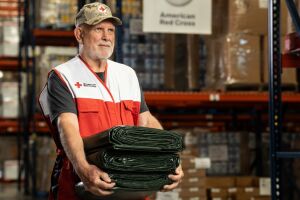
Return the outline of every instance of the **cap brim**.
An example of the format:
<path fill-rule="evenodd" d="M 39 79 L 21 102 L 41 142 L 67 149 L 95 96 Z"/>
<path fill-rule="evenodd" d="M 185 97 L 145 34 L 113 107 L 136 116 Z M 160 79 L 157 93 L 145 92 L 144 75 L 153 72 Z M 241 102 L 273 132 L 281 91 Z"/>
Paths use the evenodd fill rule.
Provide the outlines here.
<path fill-rule="evenodd" d="M 113 17 L 100 17 L 96 19 L 90 20 L 86 22 L 85 23 L 89 25 L 95 25 L 101 22 L 106 20 L 110 21 L 115 25 L 117 26 L 122 25 L 122 21 L 119 18 L 115 17 L 111 16 Z"/>

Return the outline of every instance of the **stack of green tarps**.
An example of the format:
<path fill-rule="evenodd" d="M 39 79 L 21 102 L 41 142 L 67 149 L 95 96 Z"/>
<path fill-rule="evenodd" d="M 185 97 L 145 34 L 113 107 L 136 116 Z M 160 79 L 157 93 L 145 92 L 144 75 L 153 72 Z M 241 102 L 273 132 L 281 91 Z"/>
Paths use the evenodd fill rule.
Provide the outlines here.
<path fill-rule="evenodd" d="M 83 139 L 86 156 L 88 161 L 108 173 L 111 178 L 116 184 L 113 195 L 105 198 L 96 197 L 84 191 L 83 185 L 80 183 L 76 189 L 86 199 L 130 199 L 132 200 L 139 199 L 161 189 L 165 185 L 173 183 L 168 177 L 168 175 L 174 173 L 180 162 L 178 152 L 182 151 L 184 147 L 182 136 L 176 132 L 151 128 L 130 126 L 118 126 L 105 131 Z"/>

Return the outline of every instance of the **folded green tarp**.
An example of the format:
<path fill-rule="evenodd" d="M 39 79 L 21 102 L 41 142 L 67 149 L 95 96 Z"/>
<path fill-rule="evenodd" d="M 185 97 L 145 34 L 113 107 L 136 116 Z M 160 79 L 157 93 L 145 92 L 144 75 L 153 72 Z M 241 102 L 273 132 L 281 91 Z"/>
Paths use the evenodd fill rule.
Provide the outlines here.
<path fill-rule="evenodd" d="M 110 149 L 100 149 L 99 151 L 91 154 L 88 154 L 87 157 L 88 162 L 97 166 L 107 172 L 113 171 L 134 172 L 138 171 L 141 172 L 175 172 L 175 170 L 178 166 L 180 161 L 178 154 L 172 153 L 159 153 L 143 152 L 121 151 Z"/>
<path fill-rule="evenodd" d="M 162 186 L 169 184 L 173 183 L 172 182 L 168 177 L 169 174 L 152 174 L 150 173 L 146 174 L 142 174 L 134 173 L 136 174 L 130 173 L 118 173 L 114 172 L 109 174 L 110 177 L 116 184 L 115 190 L 122 190 L 139 191 L 143 191 L 148 190 L 155 191 L 162 189 Z"/>
<path fill-rule="evenodd" d="M 148 196 L 149 196 L 155 192 L 157 191 L 148 191 L 150 190 L 144 191 L 137 191 L 131 192 L 133 191 L 127 190 L 113 189 L 113 194 L 108 196 L 102 196 L 104 197 L 98 196 L 97 196 L 85 190 L 84 186 L 82 182 L 76 184 L 75 189 L 76 194 L 80 197 L 81 200 L 143 200 Z"/>
<path fill-rule="evenodd" d="M 169 174 L 174 173 L 180 162 L 178 154 L 176 154 L 184 148 L 182 136 L 176 132 L 145 127 L 125 126 L 118 126 L 89 137 L 83 138 L 85 152 L 88 162 L 97 166 L 107 172 L 116 185 L 113 189 L 115 191 L 112 196 L 99 198 L 85 191 L 83 185 L 79 183 L 76 187 L 77 194 L 84 199 L 119 199 L 131 199 L 129 200 L 139 199 L 161 189 L 165 185 L 170 185 L 173 181 L 168 178 Z"/>
<path fill-rule="evenodd" d="M 177 152 L 183 150 L 184 146 L 182 136 L 176 132 L 145 127 L 125 126 L 118 126 L 107 130 L 99 134 L 83 138 L 85 151 L 88 154 L 97 151 L 101 148 L 108 147 L 112 147 L 113 149 L 120 150 L 146 151 L 155 152 Z"/>
<path fill-rule="evenodd" d="M 90 193 L 85 191 L 83 184 L 81 182 L 75 186 L 75 192 L 83 199 L 92 200 L 96 199 L 111 200 L 111 199 L 118 200 L 125 199 L 131 200 L 136 199 L 141 200 L 145 197 L 161 189 L 165 185 L 171 184 L 173 182 L 168 178 L 168 174 L 136 174 L 128 173 L 130 174 L 123 173 L 119 173 L 115 172 L 109 174 L 110 177 L 117 185 L 113 188 L 114 194 L 110 196 L 104 197 L 99 197 Z M 122 195 L 127 194 L 124 196 Z"/>

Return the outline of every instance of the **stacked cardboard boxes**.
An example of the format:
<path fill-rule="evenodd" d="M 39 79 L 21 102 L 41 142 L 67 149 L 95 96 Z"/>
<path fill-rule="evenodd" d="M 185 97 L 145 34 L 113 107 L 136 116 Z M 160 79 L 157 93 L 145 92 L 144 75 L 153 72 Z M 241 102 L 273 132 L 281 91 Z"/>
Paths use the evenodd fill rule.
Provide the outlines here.
<path fill-rule="evenodd" d="M 18 21 L 17 17 L 14 17 L 10 18 L 0 18 L 0 56 L 11 57 L 16 57 L 18 56 L 19 48 L 19 44 L 20 36 L 19 32 Z"/>
<path fill-rule="evenodd" d="M 0 107 L 0 117 L 7 118 L 17 118 L 19 115 L 19 107 L 18 88 L 18 82 L 16 81 L 3 81 L 1 82 L 0 83 L 0 89 L 1 93 L 0 100 L 1 100 Z"/>
<path fill-rule="evenodd" d="M 42 1 L 35 1 L 36 7 L 36 19 L 36 23 L 38 27 L 45 28 L 59 28 L 70 29 L 74 26 L 74 22 L 75 16 L 77 12 L 77 3 L 79 3 L 75 0 L 46 0 Z"/>
<path fill-rule="evenodd" d="M 211 162 L 211 167 L 207 169 L 207 175 L 230 175 L 247 174 L 250 170 L 250 159 L 245 159 L 250 153 L 249 146 L 248 137 L 247 133 L 237 132 L 206 132 L 198 133 L 199 137 L 199 150 L 201 157 L 206 157 L 210 158 Z"/>
<path fill-rule="evenodd" d="M 197 159 L 201 159 L 199 157 L 191 156 L 182 156 L 181 159 L 181 164 L 185 175 L 182 181 L 179 186 L 175 191 L 177 191 L 179 195 L 180 199 L 184 200 L 193 199 L 206 200 L 206 189 L 205 180 L 206 174 L 205 169 L 201 169 L 199 165 L 197 165 Z"/>
<path fill-rule="evenodd" d="M 251 165 L 254 159 L 254 153 L 255 139 L 254 137 L 250 137 L 251 133 L 239 132 L 213 132 L 209 130 L 205 129 L 197 128 L 192 129 L 186 129 L 176 130 L 184 135 L 185 144 L 186 148 L 184 150 L 181 154 L 181 157 L 185 159 L 192 158 L 190 161 L 183 160 L 191 164 L 186 164 L 187 167 L 194 166 L 195 165 L 199 168 L 206 170 L 207 175 L 212 176 L 239 175 L 243 175 L 251 173 Z"/>
<path fill-rule="evenodd" d="M 123 24 L 122 27 L 123 31 L 122 42 L 122 55 L 123 53 L 122 62 L 125 64 L 133 68 L 136 72 L 139 79 L 141 85 L 143 89 L 148 90 L 163 90 L 165 87 L 165 60 L 164 56 L 165 50 L 165 38 L 163 34 L 155 33 L 144 33 L 142 30 L 142 1 L 138 0 L 123 0 L 122 3 L 122 20 Z M 109 5 L 115 4 L 115 1 L 110 1 Z"/>
<path fill-rule="evenodd" d="M 199 157 L 199 146 L 197 137 L 197 134 L 195 134 L 189 129 L 182 129 L 180 130 L 175 130 L 179 133 L 183 134 L 185 137 L 184 139 L 185 147 L 184 151 L 180 155 L 181 161 L 181 165 L 184 172 L 184 176 L 181 182 L 177 188 L 170 192 L 164 193 L 158 192 L 156 195 L 156 200 L 207 200 L 206 191 L 205 180 L 206 176 L 206 172 L 205 168 L 210 166 L 208 161 L 204 159 Z"/>
<path fill-rule="evenodd" d="M 12 171 L 8 171 L 10 170 L 6 167 L 10 166 L 10 164 L 14 164 L 18 158 L 18 151 L 17 140 L 13 137 L 6 137 L 2 136 L 1 140 L 0 151 L 0 180 L 10 181 L 12 180 L 16 180 L 16 178 L 18 174 L 12 174 Z"/>
<path fill-rule="evenodd" d="M 271 179 L 262 178 L 251 176 L 244 177 L 206 177 L 206 185 L 208 192 L 208 198 L 212 200 L 228 200 L 230 199 L 241 200 L 266 199 L 270 199 L 270 184 L 264 184 Z"/>
<path fill-rule="evenodd" d="M 220 5 L 215 7 L 215 14 L 213 23 L 219 22 L 224 27 L 222 32 L 215 30 L 211 36 L 207 38 L 208 54 L 208 66 L 206 84 L 207 89 L 219 89 L 224 90 L 236 86 L 241 89 L 260 89 L 261 84 L 268 82 L 268 61 L 267 57 L 268 49 L 267 41 L 268 31 L 268 2 L 259 0 L 237 0 L 219 1 L 216 0 L 212 2 Z M 288 16 L 288 12 L 285 4 L 281 2 L 281 35 L 287 34 L 290 29 L 290 20 Z M 282 83 L 296 84 L 296 71 L 292 69 L 284 71 Z"/>
<path fill-rule="evenodd" d="M 203 159 L 199 154 L 200 145 L 199 147 L 199 135 L 192 130 L 187 129 L 185 130 L 179 130 L 176 132 L 181 132 L 184 136 L 184 140 L 185 148 L 181 155 L 181 164 L 185 175 L 182 181 L 179 185 L 179 187 L 174 191 L 178 192 L 179 199 L 184 200 L 195 199 L 202 200 L 206 200 L 206 189 L 205 184 L 206 170 L 205 168 L 209 167 L 209 163 L 207 164 L 203 163 Z"/>
<path fill-rule="evenodd" d="M 56 147 L 51 137 L 43 136 L 45 137 L 37 137 L 35 140 L 36 147 L 38 150 L 36 158 L 36 164 L 37 162 L 36 169 L 36 173 L 37 181 L 36 183 L 37 187 L 37 191 L 47 193 L 49 190 L 51 182 L 51 176 L 56 157 Z"/>

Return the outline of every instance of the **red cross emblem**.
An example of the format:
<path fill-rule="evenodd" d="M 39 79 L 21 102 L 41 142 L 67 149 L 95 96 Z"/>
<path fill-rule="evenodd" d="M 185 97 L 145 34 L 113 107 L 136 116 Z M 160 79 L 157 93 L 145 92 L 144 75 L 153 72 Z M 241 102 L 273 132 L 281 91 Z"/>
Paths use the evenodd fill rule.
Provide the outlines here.
<path fill-rule="evenodd" d="M 106 10 L 106 8 L 102 6 L 101 6 L 98 8 L 100 12 L 104 13 Z"/>
<path fill-rule="evenodd" d="M 78 82 L 76 82 L 75 86 L 78 88 L 79 88 L 83 85 Z"/>

